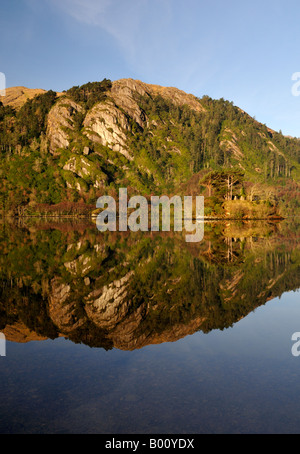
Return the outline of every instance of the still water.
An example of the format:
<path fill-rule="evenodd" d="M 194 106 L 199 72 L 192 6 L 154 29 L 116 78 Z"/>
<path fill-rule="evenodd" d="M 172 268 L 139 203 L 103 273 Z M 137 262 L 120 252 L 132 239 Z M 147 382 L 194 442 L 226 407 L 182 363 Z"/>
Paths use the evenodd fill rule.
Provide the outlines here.
<path fill-rule="evenodd" d="M 195 245 L 186 244 L 183 238 L 174 234 L 99 234 L 92 224 L 49 224 L 2 225 L 0 229 L 0 331 L 6 335 L 6 357 L 0 357 L 1 385 L 0 418 L 0 433 L 196 434 L 201 433 L 300 433 L 300 358 L 292 355 L 292 334 L 300 331 L 300 267 L 299 224 L 206 224 L 204 241 Z"/>

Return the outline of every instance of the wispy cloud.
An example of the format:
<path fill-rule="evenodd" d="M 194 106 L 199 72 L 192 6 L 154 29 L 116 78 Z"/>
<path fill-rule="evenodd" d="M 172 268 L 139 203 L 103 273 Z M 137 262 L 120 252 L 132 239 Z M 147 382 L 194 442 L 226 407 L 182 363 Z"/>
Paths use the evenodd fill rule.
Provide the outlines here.
<path fill-rule="evenodd" d="M 84 22 L 91 25 L 105 26 L 105 17 L 110 7 L 112 7 L 112 0 L 66 0 L 63 2 L 56 0 L 51 0 L 53 4 L 54 4 L 63 10 L 68 14 L 80 22 Z"/>
<path fill-rule="evenodd" d="M 145 42 L 145 36 L 143 33 L 143 24 L 145 24 L 151 3 L 156 3 L 157 0 L 63 0 L 48 0 L 51 4 L 80 23 L 100 28 L 108 33 L 126 53 L 127 57 L 136 62 L 141 55 L 141 51 Z M 167 4 L 170 0 L 160 0 L 162 11 L 164 8 L 163 3 Z"/>
<path fill-rule="evenodd" d="M 208 32 L 204 37 L 195 17 L 190 16 L 190 9 L 171 0 L 47 0 L 56 10 L 81 24 L 100 29 L 108 34 L 119 47 L 124 58 L 135 74 L 154 83 L 167 80 L 169 84 L 185 87 L 194 79 L 194 83 L 201 85 L 201 80 L 205 77 L 202 69 L 213 56 L 212 48 L 214 44 Z M 190 0 L 189 5 L 195 4 L 199 0 Z"/>

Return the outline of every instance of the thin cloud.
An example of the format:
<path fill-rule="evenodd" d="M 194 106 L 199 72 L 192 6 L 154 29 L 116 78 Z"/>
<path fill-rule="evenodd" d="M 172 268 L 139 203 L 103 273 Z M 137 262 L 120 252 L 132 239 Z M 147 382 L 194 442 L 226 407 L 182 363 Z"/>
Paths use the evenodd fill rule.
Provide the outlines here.
<path fill-rule="evenodd" d="M 112 7 L 112 0 L 87 0 L 66 0 L 63 2 L 56 0 L 52 0 L 52 3 L 56 5 L 79 22 L 83 22 L 90 25 L 105 26 L 105 17 L 110 7 Z"/>
<path fill-rule="evenodd" d="M 214 41 L 209 33 L 201 37 L 201 28 L 195 27 L 195 19 L 192 17 L 192 24 L 186 24 L 185 19 L 190 16 L 184 12 L 183 18 L 179 15 L 172 0 L 48 0 L 58 13 L 63 14 L 81 24 L 100 29 L 108 34 L 117 44 L 124 58 L 134 74 L 146 81 L 171 85 L 176 85 L 183 89 L 189 85 L 201 86 L 205 78 L 203 68 L 209 63 L 214 53 Z"/>
<path fill-rule="evenodd" d="M 134 57 L 136 50 L 139 46 L 140 24 L 149 4 L 149 0 L 64 0 L 62 3 L 61 0 L 49 0 L 51 4 L 80 23 L 100 28 L 105 31 L 115 39 L 120 47 L 127 51 L 131 57 Z"/>
<path fill-rule="evenodd" d="M 57 10 L 74 19 L 79 23 L 99 28 L 109 34 L 116 42 L 131 65 L 137 68 L 142 68 L 148 65 L 149 59 L 155 62 L 162 50 L 163 44 L 161 38 L 162 34 L 162 30 L 168 26 L 168 22 L 171 14 L 170 0 L 63 0 L 48 0 L 51 5 Z"/>

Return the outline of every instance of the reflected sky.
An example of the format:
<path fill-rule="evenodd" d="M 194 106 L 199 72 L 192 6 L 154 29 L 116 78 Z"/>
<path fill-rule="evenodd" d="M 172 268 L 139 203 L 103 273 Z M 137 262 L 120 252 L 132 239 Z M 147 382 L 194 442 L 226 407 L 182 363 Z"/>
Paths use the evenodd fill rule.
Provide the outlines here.
<path fill-rule="evenodd" d="M 103 433 L 107 434 L 150 433 L 298 433 L 300 429 L 299 407 L 300 403 L 300 359 L 291 355 L 291 336 L 296 331 L 300 331 L 300 309 L 299 292 L 290 292 L 258 309 L 230 328 L 221 332 L 216 330 L 208 334 L 196 333 L 176 342 L 147 347 L 131 352 L 112 350 L 94 349 L 62 339 L 24 344 L 7 343 L 7 357 L 0 359 L 2 386 L 0 429 L 1 433 Z"/>

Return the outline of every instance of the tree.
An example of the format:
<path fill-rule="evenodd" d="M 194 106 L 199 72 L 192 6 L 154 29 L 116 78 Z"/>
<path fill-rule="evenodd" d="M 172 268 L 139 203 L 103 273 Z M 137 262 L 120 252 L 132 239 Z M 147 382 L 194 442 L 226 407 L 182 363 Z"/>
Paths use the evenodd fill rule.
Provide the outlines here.
<path fill-rule="evenodd" d="M 212 171 L 205 175 L 199 182 L 200 186 L 204 186 L 208 188 L 210 198 L 212 195 L 212 189 L 215 189 L 216 195 L 223 198 L 227 200 L 232 200 L 233 196 L 233 189 L 241 185 L 244 177 L 244 172 L 240 170 L 228 169 L 229 170 Z"/>
<path fill-rule="evenodd" d="M 223 179 L 224 182 L 224 179 L 227 185 L 227 195 L 226 200 L 232 200 L 233 198 L 233 189 L 241 185 L 242 182 L 244 177 L 244 172 L 240 170 L 231 170 L 227 171 L 223 171 L 222 173 Z"/>
<path fill-rule="evenodd" d="M 211 171 L 202 178 L 199 182 L 200 186 L 203 186 L 207 188 L 208 189 L 209 197 L 213 196 L 212 195 L 212 190 L 215 186 L 219 178 L 219 176 L 220 172 L 216 171 Z"/>

